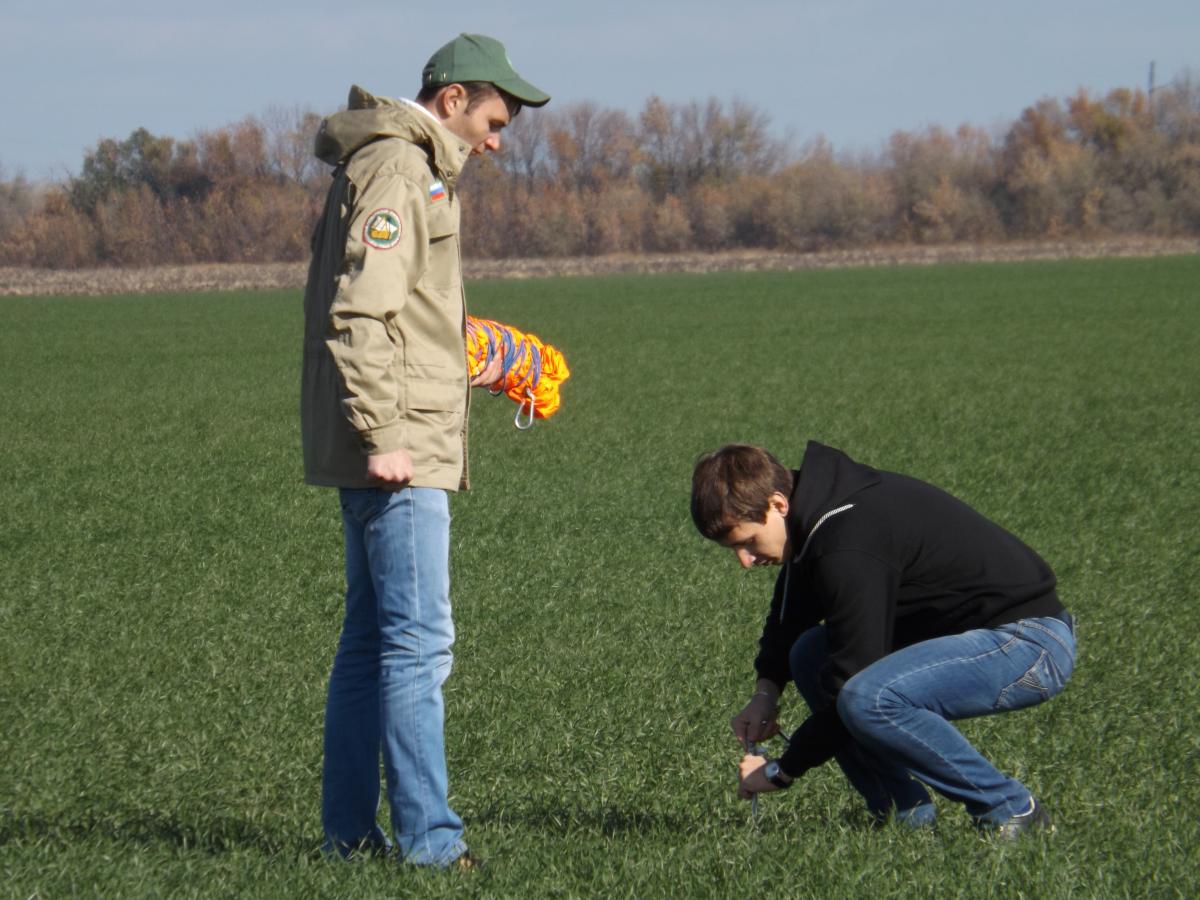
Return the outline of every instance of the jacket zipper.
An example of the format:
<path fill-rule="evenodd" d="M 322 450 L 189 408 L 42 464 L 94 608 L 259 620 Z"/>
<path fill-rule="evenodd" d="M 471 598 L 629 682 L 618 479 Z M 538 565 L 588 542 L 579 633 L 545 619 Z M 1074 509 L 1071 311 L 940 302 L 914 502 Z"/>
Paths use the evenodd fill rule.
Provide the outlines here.
<path fill-rule="evenodd" d="M 835 509 L 828 511 L 820 517 L 808 534 L 800 551 L 789 560 L 785 567 L 784 595 L 781 602 L 780 623 L 782 625 L 786 611 L 791 569 L 793 564 L 800 561 L 816 532 L 829 518 L 853 508 L 855 504 L 851 503 Z"/>

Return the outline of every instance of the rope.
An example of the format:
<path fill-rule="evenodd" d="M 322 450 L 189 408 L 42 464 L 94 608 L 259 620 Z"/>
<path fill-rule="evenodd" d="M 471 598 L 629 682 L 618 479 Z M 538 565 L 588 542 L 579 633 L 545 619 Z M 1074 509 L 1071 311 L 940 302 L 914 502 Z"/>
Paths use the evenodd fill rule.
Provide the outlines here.
<path fill-rule="evenodd" d="M 466 330 L 467 361 L 470 376 L 475 377 L 498 354 L 501 360 L 502 376 L 490 389 L 494 395 L 503 393 L 519 404 L 514 422 L 522 431 L 532 426 L 534 418 L 547 419 L 559 409 L 559 387 L 571 374 L 561 353 L 535 336 L 496 321 L 468 316 Z M 528 415 L 523 419 L 522 414 L 528 405 Z"/>

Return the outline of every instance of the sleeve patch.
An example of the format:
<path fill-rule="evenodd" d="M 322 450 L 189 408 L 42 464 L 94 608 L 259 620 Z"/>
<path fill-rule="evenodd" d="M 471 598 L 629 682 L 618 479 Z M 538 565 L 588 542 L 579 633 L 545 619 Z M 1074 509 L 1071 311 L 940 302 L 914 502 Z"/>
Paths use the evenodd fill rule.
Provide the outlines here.
<path fill-rule="evenodd" d="M 386 208 L 382 208 L 373 212 L 368 216 L 364 225 L 362 240 L 366 244 L 371 247 L 382 250 L 387 250 L 397 246 L 402 236 L 402 227 L 400 218 L 394 210 Z"/>

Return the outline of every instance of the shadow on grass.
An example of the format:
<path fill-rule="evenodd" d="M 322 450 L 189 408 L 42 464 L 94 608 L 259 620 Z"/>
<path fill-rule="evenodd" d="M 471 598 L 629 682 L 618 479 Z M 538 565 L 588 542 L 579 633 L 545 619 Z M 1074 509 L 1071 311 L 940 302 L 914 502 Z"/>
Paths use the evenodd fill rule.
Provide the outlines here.
<path fill-rule="evenodd" d="M 484 805 L 465 815 L 468 832 L 478 825 L 497 827 L 513 826 L 557 835 L 617 837 L 641 834 L 698 834 L 704 832 L 728 834 L 747 829 L 755 833 L 790 832 L 805 833 L 813 831 L 885 836 L 890 833 L 908 836 L 924 834 L 891 822 L 882 824 L 872 819 L 861 805 L 853 802 L 828 809 L 798 811 L 780 803 L 767 804 L 756 827 L 749 802 L 722 808 L 664 810 L 655 808 L 643 809 L 611 804 L 591 806 L 531 798 L 519 806 Z"/>
<path fill-rule="evenodd" d="M 141 809 L 109 810 L 105 814 L 52 816 L 26 815 L 6 815 L 0 825 L 0 847 L 12 844 L 41 844 L 64 848 L 100 838 L 123 844 L 158 845 L 219 855 L 238 850 L 253 850 L 271 858 L 275 856 L 321 858 L 320 843 L 300 835 L 285 835 L 254 822 L 232 817 L 210 817 L 201 822 L 186 822 L 169 813 Z M 689 815 L 657 810 L 632 809 L 609 805 L 590 807 L 544 802 L 527 803 L 517 808 L 494 805 L 473 811 L 467 826 L 486 823 L 491 826 L 509 825 L 540 831 L 611 836 L 640 833 L 696 831 L 697 827 L 738 825 L 745 821 L 718 821 L 729 817 L 707 818 L 702 824 Z"/>
<path fill-rule="evenodd" d="M 124 844 L 161 845 L 219 855 L 240 849 L 256 850 L 266 856 L 304 857 L 321 858 L 320 845 L 298 834 L 289 836 L 267 831 L 255 823 L 228 817 L 214 817 L 200 824 L 182 822 L 165 813 L 144 810 L 112 811 L 103 816 L 77 816 L 60 819 L 38 816 L 6 816 L 0 826 L 0 847 L 20 843 L 36 843 L 68 847 L 100 837 Z"/>
<path fill-rule="evenodd" d="M 111 810 L 105 815 L 52 817 L 32 815 L 8 815 L 0 823 L 0 847 L 12 844 L 39 844 L 65 848 L 100 838 L 120 844 L 167 847 L 216 855 L 249 850 L 267 857 L 321 860 L 320 841 L 300 834 L 286 835 L 255 822 L 231 817 L 211 817 L 200 823 L 182 822 L 168 813 L 144 810 Z M 501 828 L 510 826 L 562 836 L 566 834 L 610 837 L 660 833 L 680 834 L 748 827 L 750 810 L 706 813 L 702 815 L 652 809 L 634 809 L 609 804 L 592 807 L 544 800 L 515 807 L 493 805 L 470 811 L 467 825 L 469 830 L 478 825 Z M 874 831 L 862 816 L 852 816 L 843 822 L 822 821 L 819 825 Z"/>
<path fill-rule="evenodd" d="M 514 825 L 561 835 L 565 833 L 585 833 L 594 835 L 613 836 L 632 833 L 671 832 L 695 831 L 699 825 L 694 817 L 655 810 L 628 809 L 609 805 L 592 808 L 586 808 L 579 805 L 557 804 L 549 801 L 524 805 L 518 808 L 491 806 L 478 809 L 470 813 L 468 825 L 481 824 L 492 826 Z"/>

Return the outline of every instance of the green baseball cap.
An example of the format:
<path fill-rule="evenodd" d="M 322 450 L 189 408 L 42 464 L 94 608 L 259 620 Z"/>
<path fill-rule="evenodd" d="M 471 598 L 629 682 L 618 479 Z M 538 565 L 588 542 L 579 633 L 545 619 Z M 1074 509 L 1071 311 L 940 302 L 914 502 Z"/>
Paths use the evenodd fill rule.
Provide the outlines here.
<path fill-rule="evenodd" d="M 436 51 L 422 71 L 422 86 L 436 86 L 475 81 L 488 82 L 531 107 L 541 107 L 550 100 L 550 96 L 523 79 L 515 70 L 502 43 L 484 35 L 463 33 Z"/>

